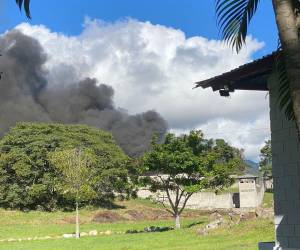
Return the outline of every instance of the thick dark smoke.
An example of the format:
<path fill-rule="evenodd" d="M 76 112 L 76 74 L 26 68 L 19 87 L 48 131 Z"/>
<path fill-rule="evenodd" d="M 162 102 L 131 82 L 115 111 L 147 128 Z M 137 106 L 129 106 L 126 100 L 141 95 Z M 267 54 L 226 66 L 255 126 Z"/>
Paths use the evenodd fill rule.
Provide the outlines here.
<path fill-rule="evenodd" d="M 103 84 L 98 84 L 96 79 L 87 78 L 66 84 L 70 79 L 75 79 L 72 73 L 60 82 L 53 83 L 49 84 L 47 80 L 48 72 L 44 68 L 47 57 L 38 41 L 17 31 L 11 31 L 0 38 L 0 49 L 3 55 L 0 59 L 0 70 L 4 72 L 0 84 L 0 135 L 3 135 L 9 128 L 19 121 L 34 121 L 87 124 L 96 127 L 111 131 L 117 141 L 124 151 L 131 156 L 139 156 L 148 148 L 152 136 L 155 132 L 163 136 L 167 128 L 165 120 L 155 111 L 148 111 L 144 113 L 136 115 L 129 115 L 123 110 L 115 108 L 113 101 L 114 90 L 110 86 Z"/>

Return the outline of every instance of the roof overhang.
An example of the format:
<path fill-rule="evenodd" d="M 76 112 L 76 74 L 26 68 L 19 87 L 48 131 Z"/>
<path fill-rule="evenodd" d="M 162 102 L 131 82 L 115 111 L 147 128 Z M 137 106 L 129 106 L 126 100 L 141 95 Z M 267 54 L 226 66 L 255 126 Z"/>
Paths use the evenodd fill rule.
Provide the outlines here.
<path fill-rule="evenodd" d="M 262 58 L 246 64 L 239 67 L 233 70 L 214 77 L 209 79 L 197 82 L 195 88 L 201 87 L 206 88 L 211 87 L 215 91 L 219 90 L 222 96 L 228 96 L 229 92 L 233 92 L 235 90 L 249 90 L 264 91 L 268 91 L 268 87 L 267 80 L 269 76 L 273 70 L 274 63 L 278 52 L 275 52 Z"/>

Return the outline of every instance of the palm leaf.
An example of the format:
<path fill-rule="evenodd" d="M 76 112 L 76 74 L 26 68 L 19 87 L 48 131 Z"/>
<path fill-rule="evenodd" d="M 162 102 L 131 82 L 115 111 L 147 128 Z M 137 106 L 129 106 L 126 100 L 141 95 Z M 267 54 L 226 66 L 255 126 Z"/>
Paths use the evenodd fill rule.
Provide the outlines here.
<path fill-rule="evenodd" d="M 248 26 L 251 20 L 257 9 L 260 0 L 216 0 L 216 6 L 217 24 L 222 34 L 223 39 L 239 52 L 242 46 L 245 42 L 246 37 L 248 29 Z"/>
<path fill-rule="evenodd" d="M 284 56 L 282 52 L 280 46 L 279 49 L 279 53 L 277 53 L 277 55 L 275 59 L 275 66 L 278 77 L 279 83 L 278 94 L 277 105 L 278 103 L 280 109 L 284 112 L 287 119 L 293 121 L 295 120 L 295 116 L 293 108 L 293 104 L 290 92 L 289 81 L 284 61 Z"/>
<path fill-rule="evenodd" d="M 299 12 L 300 8 L 300 4 L 299 0 L 292 0 L 292 6 L 294 10 L 298 10 Z"/>
<path fill-rule="evenodd" d="M 16 3 L 19 7 L 21 11 L 23 6 L 26 14 L 26 15 L 29 19 L 31 18 L 30 9 L 30 0 L 16 0 Z"/>

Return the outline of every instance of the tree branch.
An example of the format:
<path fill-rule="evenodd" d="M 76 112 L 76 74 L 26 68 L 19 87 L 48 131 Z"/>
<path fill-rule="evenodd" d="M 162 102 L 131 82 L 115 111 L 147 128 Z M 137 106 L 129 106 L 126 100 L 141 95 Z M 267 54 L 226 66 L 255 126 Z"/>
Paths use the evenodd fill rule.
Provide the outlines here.
<path fill-rule="evenodd" d="M 181 191 L 180 199 L 180 201 L 185 192 L 184 190 Z"/>
<path fill-rule="evenodd" d="M 187 194 L 187 195 L 183 204 L 183 205 L 179 211 L 178 215 L 180 215 L 184 209 L 187 203 L 187 202 L 189 199 L 194 193 L 191 193 Z"/>
<path fill-rule="evenodd" d="M 165 190 L 167 194 L 167 197 L 172 208 L 174 212 L 174 214 L 176 210 L 173 202 L 170 195 L 168 187 L 169 187 L 170 177 L 170 175 L 167 180 L 168 181 L 162 180 L 164 179 L 160 176 L 158 176 L 162 182 L 163 184 L 164 187 L 165 185 Z"/>
<path fill-rule="evenodd" d="M 164 203 L 164 201 L 157 200 L 157 202 L 161 204 L 165 209 L 167 211 L 173 215 L 174 217 L 175 215 L 175 213 L 167 207 Z"/>
<path fill-rule="evenodd" d="M 177 185 L 176 191 L 176 195 L 175 202 L 174 206 L 176 210 L 175 212 L 177 212 L 179 203 L 180 202 L 179 193 L 179 188 Z"/>
<path fill-rule="evenodd" d="M 181 191 L 178 201 L 178 205 L 177 206 L 179 205 L 182 197 L 184 193 L 184 190 L 180 189 Z"/>
<path fill-rule="evenodd" d="M 165 182 L 162 177 L 158 175 L 158 177 L 165 186 Z"/>
<path fill-rule="evenodd" d="M 169 190 L 167 185 L 166 188 L 165 188 L 169 202 L 174 212 L 176 211 L 174 204 L 170 196 Z"/>

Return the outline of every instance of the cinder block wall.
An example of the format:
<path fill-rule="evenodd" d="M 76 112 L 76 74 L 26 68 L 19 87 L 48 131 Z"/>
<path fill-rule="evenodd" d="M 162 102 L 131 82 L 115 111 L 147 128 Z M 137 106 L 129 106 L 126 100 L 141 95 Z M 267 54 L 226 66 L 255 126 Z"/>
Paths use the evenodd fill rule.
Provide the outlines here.
<path fill-rule="evenodd" d="M 300 158 L 299 143 L 296 126 L 294 122 L 287 121 L 283 112 L 280 111 L 276 102 L 278 93 L 277 91 L 278 85 L 276 78 L 277 77 L 271 76 L 269 80 L 270 96 L 270 108 L 271 128 L 272 150 L 272 158 L 274 189 L 275 228 L 276 234 L 276 245 L 274 249 L 279 250 L 296 249 L 300 249 Z"/>
<path fill-rule="evenodd" d="M 200 193 L 195 193 L 189 200 L 186 205 L 186 208 L 195 209 L 217 209 L 215 208 L 227 209 L 234 208 L 232 193 L 226 193 L 217 195 L 213 192 L 198 192 Z M 163 192 L 159 192 L 159 194 L 151 193 L 149 190 L 145 189 L 142 189 L 138 190 L 137 196 L 141 198 L 148 198 L 152 197 L 157 200 L 164 201 L 168 204 L 167 195 Z M 175 196 L 171 191 L 171 198 L 174 202 L 175 200 Z"/>
<path fill-rule="evenodd" d="M 240 207 L 256 207 L 258 204 L 258 197 L 256 185 L 256 180 L 254 179 L 243 179 L 243 180 L 239 182 L 239 186 L 240 202 Z"/>

